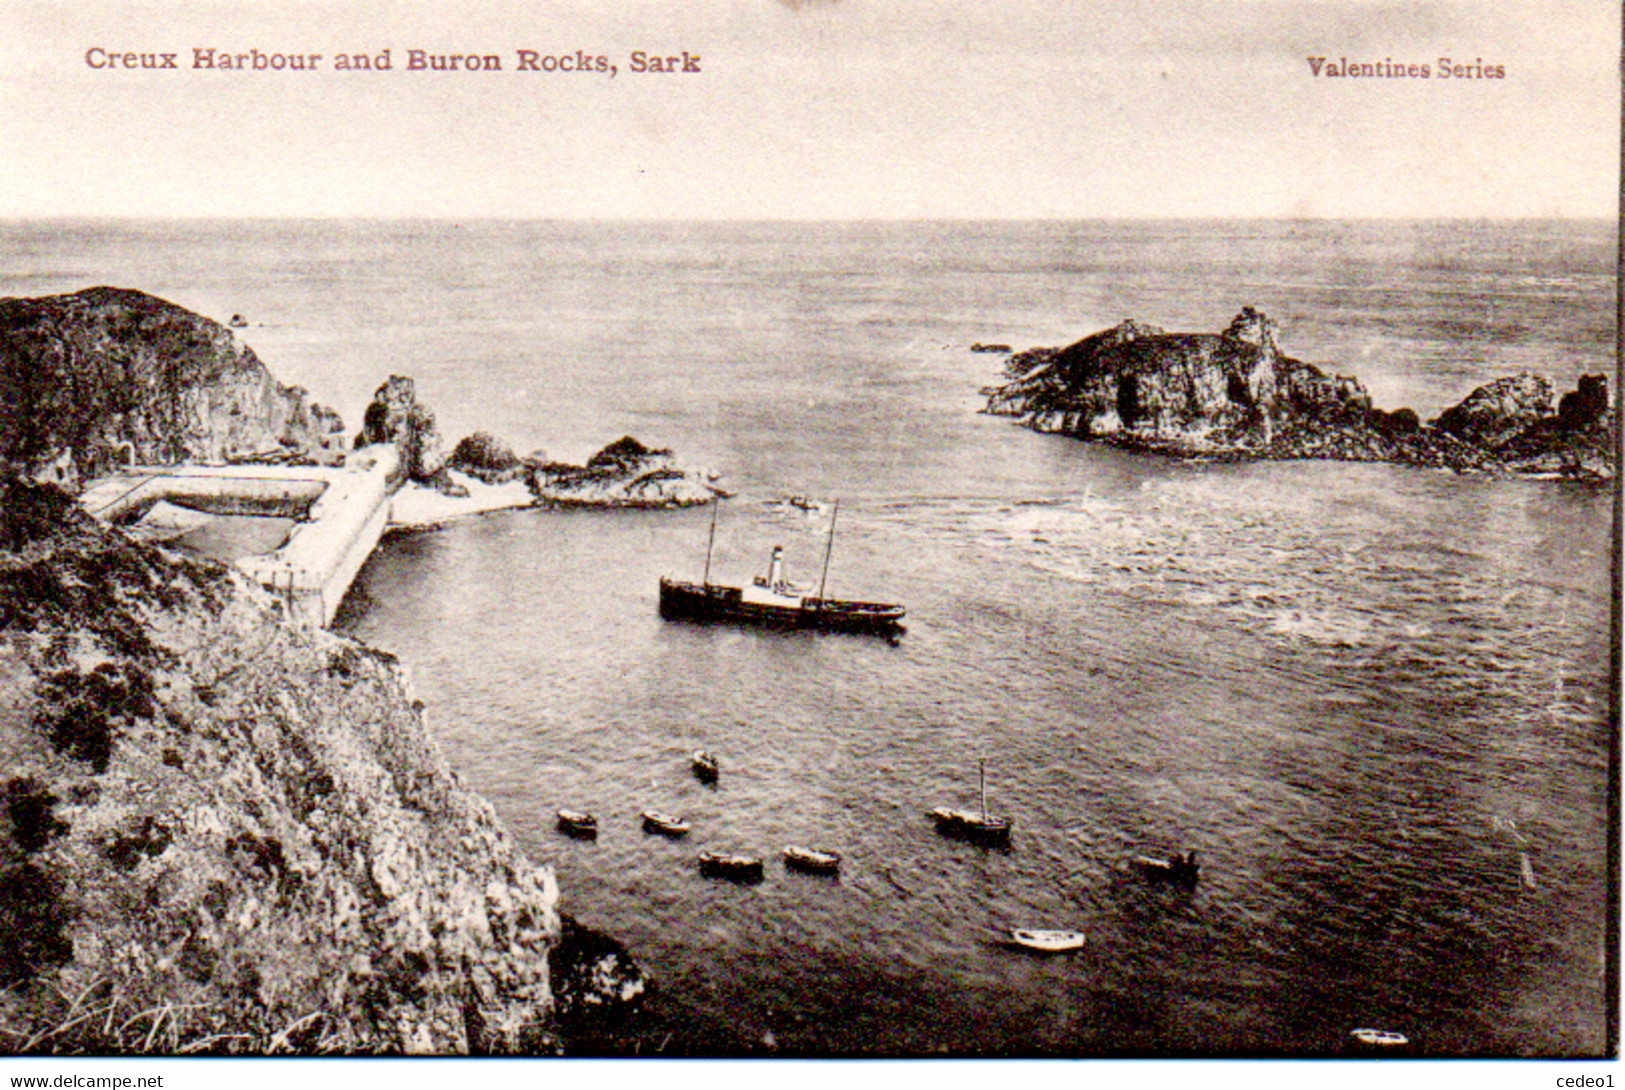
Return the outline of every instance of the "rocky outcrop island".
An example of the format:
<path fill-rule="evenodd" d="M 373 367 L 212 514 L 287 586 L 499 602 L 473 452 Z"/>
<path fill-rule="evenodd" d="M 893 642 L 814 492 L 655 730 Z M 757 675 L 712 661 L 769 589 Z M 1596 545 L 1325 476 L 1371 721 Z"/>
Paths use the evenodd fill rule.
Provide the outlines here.
<path fill-rule="evenodd" d="M 1528 373 L 1503 378 L 1472 391 L 1463 401 L 1426 423 L 1412 409 L 1378 409 L 1358 379 L 1326 371 L 1279 351 L 1275 322 L 1246 306 L 1221 334 L 1172 333 L 1130 319 L 1063 348 L 1033 348 L 1008 358 L 1002 384 L 983 390 L 987 412 L 1015 417 L 1032 429 L 1180 457 L 1229 460 L 1314 458 L 1395 463 L 1465 471 L 1510 472 L 1601 479 L 1613 476 L 1617 421 L 1603 375 L 1581 377 L 1577 389 L 1557 398 L 1548 379 Z"/>

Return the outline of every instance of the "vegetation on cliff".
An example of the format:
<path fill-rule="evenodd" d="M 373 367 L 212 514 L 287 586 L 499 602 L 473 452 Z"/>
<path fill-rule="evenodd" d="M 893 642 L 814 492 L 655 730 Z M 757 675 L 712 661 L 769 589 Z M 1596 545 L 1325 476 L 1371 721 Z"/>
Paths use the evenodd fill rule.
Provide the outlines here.
<path fill-rule="evenodd" d="M 1017 417 L 1034 429 L 1182 456 L 1221 458 L 1325 458 L 1481 470 L 1503 469 L 1585 476 L 1611 476 L 1615 424 L 1603 376 L 1588 376 L 1553 409 L 1551 384 L 1536 375 L 1511 376 L 1482 387 L 1427 425 L 1412 410 L 1381 411 L 1355 377 L 1333 374 L 1279 352 L 1274 322 L 1248 306 L 1219 334 L 1170 333 L 1130 320 L 1059 349 L 1032 349 L 1009 357 L 1003 384 L 983 390 L 987 412 Z"/>
<path fill-rule="evenodd" d="M 0 478 L 0 749 L 6 756 L 0 799 L 0 1015 L 0 1049 L 27 1052 L 531 1052 L 559 1047 L 557 1008 L 600 1009 L 633 999 L 642 986 L 634 967 L 613 949 L 569 958 L 576 983 L 556 997 L 548 965 L 562 931 L 553 876 L 518 854 L 487 803 L 461 786 L 435 746 L 395 659 L 348 638 L 285 624 L 279 603 L 232 572 L 137 543 L 91 519 L 54 489 Z"/>
<path fill-rule="evenodd" d="M 99 287 L 54 297 L 0 299 L 0 464 L 14 465 L 33 478 L 59 481 L 71 487 L 123 463 L 166 465 L 184 461 L 281 460 L 330 462 L 342 457 L 343 439 L 338 415 L 311 401 L 303 389 L 280 385 L 250 349 L 238 343 L 230 329 L 167 301 L 133 290 Z"/>

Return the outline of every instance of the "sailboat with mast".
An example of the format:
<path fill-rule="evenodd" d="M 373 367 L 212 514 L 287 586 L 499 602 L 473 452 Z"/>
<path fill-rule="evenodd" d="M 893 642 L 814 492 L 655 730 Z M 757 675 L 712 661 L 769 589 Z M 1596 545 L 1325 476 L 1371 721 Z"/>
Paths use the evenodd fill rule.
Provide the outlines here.
<path fill-rule="evenodd" d="M 712 583 L 709 577 L 720 499 L 714 502 L 703 580 L 700 584 L 662 576 L 659 586 L 660 613 L 664 618 L 706 622 L 728 622 L 767 627 L 870 634 L 893 638 L 903 635 L 903 605 L 829 598 L 825 594 L 839 505 L 834 505 L 820 580 L 817 589 L 789 582 L 784 576 L 782 547 L 774 548 L 766 576 L 757 576 L 748 587 Z"/>
<path fill-rule="evenodd" d="M 985 774 L 985 760 L 978 760 L 980 809 L 974 811 L 945 807 L 936 807 L 928 812 L 940 833 L 992 844 L 1006 844 L 1009 840 L 1013 823 L 1010 818 L 989 813 L 987 808 Z"/>

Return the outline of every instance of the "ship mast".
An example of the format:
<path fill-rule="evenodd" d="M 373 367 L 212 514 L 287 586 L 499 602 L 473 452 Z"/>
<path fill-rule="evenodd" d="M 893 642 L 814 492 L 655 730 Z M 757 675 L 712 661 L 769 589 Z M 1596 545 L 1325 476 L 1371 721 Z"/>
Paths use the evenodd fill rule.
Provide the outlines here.
<path fill-rule="evenodd" d="M 717 515 L 720 504 L 720 496 L 713 495 L 713 516 L 711 520 L 703 582 L 704 587 L 709 588 L 709 576 L 717 519 Z"/>
<path fill-rule="evenodd" d="M 833 539 L 836 519 L 838 515 L 838 498 L 834 503 L 828 538 L 826 544 L 826 549 L 820 581 L 818 598 L 821 604 L 824 598 L 825 587 L 833 543 Z"/>

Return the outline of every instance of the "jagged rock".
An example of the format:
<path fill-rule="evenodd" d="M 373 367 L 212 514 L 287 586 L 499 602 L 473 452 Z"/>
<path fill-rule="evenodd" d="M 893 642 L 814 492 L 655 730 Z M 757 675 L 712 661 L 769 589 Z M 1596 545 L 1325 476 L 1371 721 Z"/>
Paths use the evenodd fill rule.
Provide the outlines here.
<path fill-rule="evenodd" d="M 561 1019 L 590 1025 L 601 1032 L 605 1022 L 623 1020 L 635 1013 L 646 993 L 647 981 L 642 971 L 619 942 L 582 926 L 568 916 L 563 916 L 560 941 L 554 947 L 550 961 L 552 987 L 556 1009 Z"/>
<path fill-rule="evenodd" d="M 1551 383 L 1543 377 L 1526 372 L 1502 378 L 1474 390 L 1461 402 L 1443 412 L 1431 426 L 1476 445 L 1492 449 L 1499 447 L 1537 422 L 1553 415 Z"/>
<path fill-rule="evenodd" d="M 343 426 L 336 413 L 311 401 L 304 389 L 279 385 L 251 349 L 239 344 L 228 328 L 171 303 L 134 290 L 99 287 L 61 296 L 0 299 L 0 461 L 36 479 L 55 481 L 73 488 L 122 464 L 172 465 L 176 463 L 266 460 L 338 463 L 344 456 Z"/>
<path fill-rule="evenodd" d="M 631 436 L 625 436 L 607 445 L 589 458 L 586 468 L 625 471 L 643 466 L 653 459 L 669 459 L 673 452 L 669 449 L 657 449 L 647 448 Z"/>
<path fill-rule="evenodd" d="M 1575 430 L 1583 429 L 1603 421 L 1610 407 L 1606 375 L 1584 375 L 1579 378 L 1576 390 L 1562 396 L 1558 405 L 1558 416 L 1560 424 L 1566 429 Z"/>
<path fill-rule="evenodd" d="M 460 440 L 447 464 L 452 468 L 491 484 L 501 483 L 519 478 L 526 472 L 526 467 L 505 442 L 487 433 L 479 432 Z"/>
<path fill-rule="evenodd" d="M 447 496 L 466 498 L 468 491 L 448 475 L 441 439 L 432 410 L 416 399 L 414 382 L 410 377 L 392 375 L 377 391 L 364 412 L 362 428 L 356 439 L 357 446 L 379 443 L 394 443 L 401 451 L 401 462 L 407 479 L 432 486 Z"/>
<path fill-rule="evenodd" d="M 1003 384 L 983 390 L 987 412 L 1016 417 L 1037 430 L 1105 440 L 1129 448 L 1186 457 L 1221 458 L 1331 458 L 1486 471 L 1502 468 L 1583 476 L 1612 474 L 1611 420 L 1605 378 L 1587 375 L 1553 414 L 1550 385 L 1537 375 L 1513 376 L 1482 387 L 1427 427 L 1410 408 L 1383 412 L 1355 377 L 1333 374 L 1279 352 L 1275 322 L 1246 306 L 1220 335 L 1176 334 L 1129 320 L 1061 349 L 1031 349 L 1006 361 Z"/>
<path fill-rule="evenodd" d="M 1282 359 L 1275 345 L 1273 324 L 1263 315 L 1246 307 L 1222 334 L 1169 334 L 1156 327 L 1129 320 L 1045 356 L 1020 361 L 1033 365 L 1010 384 L 990 392 L 989 410 L 1029 416 L 1035 427 L 1086 437 L 1122 436 L 1149 443 L 1234 444 L 1254 431 L 1262 438 L 1279 403 L 1277 384 Z M 1319 403 L 1329 395 L 1321 389 L 1325 377 L 1308 365 L 1291 360 L 1287 395 L 1296 403 Z M 1328 394 L 1336 400 L 1335 385 Z"/>
<path fill-rule="evenodd" d="M 648 448 L 628 435 L 593 454 L 585 467 L 549 462 L 531 467 L 530 482 L 533 493 L 545 504 L 560 506 L 667 507 L 691 506 L 712 501 L 718 491 L 709 483 L 712 475 L 678 466 L 671 450 Z"/>
<path fill-rule="evenodd" d="M 1610 406 L 1606 377 L 1598 375 L 1581 376 L 1577 389 L 1561 396 L 1556 414 L 1540 419 L 1500 445 L 1496 452 L 1500 460 L 1518 472 L 1562 476 L 1584 480 L 1603 480 L 1611 478 L 1617 442 L 1617 415 Z"/>
<path fill-rule="evenodd" d="M 0 750 L 7 754 L 0 784 L 0 1028 L 9 1052 L 70 1052 L 554 1052 L 559 1048 L 548 962 L 561 933 L 554 877 L 519 854 L 486 802 L 457 785 L 394 658 L 345 637 L 287 625 L 277 600 L 232 572 L 137 543 L 79 511 L 64 492 L 0 479 Z"/>

